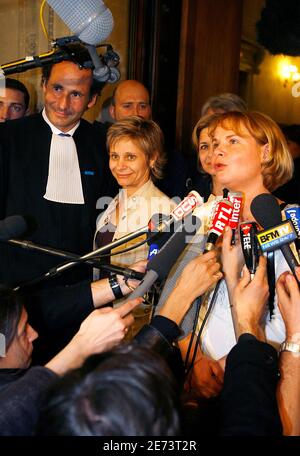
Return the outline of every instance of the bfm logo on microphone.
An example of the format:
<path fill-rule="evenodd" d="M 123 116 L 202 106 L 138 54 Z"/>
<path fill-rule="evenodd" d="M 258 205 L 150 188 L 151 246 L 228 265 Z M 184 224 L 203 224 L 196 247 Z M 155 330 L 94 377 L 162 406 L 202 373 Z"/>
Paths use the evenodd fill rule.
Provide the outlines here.
<path fill-rule="evenodd" d="M 293 226 L 291 220 L 287 220 L 274 227 L 264 231 L 260 232 L 256 235 L 262 251 L 265 252 L 274 250 L 281 247 L 282 245 L 290 243 L 297 239 L 297 235 Z"/>

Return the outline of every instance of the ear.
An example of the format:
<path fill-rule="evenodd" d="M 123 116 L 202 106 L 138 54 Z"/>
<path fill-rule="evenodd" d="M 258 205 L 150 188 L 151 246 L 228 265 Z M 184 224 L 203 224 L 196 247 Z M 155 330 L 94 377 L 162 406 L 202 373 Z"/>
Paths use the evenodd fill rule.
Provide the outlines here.
<path fill-rule="evenodd" d="M 45 95 L 46 89 L 46 82 L 43 80 L 41 85 L 44 96 Z"/>
<path fill-rule="evenodd" d="M 269 142 L 261 147 L 261 162 L 263 163 L 269 160 L 270 158 L 270 147 Z"/>
<path fill-rule="evenodd" d="M 110 105 L 109 108 L 109 113 L 112 118 L 115 119 L 115 107 L 114 105 Z"/>
<path fill-rule="evenodd" d="M 94 106 L 96 103 L 98 96 L 97 94 L 94 94 L 90 100 L 87 106 L 87 110 L 88 109 Z"/>
<path fill-rule="evenodd" d="M 149 161 L 149 165 L 151 169 L 154 167 L 156 161 L 158 156 L 157 152 L 155 152 L 152 157 Z"/>

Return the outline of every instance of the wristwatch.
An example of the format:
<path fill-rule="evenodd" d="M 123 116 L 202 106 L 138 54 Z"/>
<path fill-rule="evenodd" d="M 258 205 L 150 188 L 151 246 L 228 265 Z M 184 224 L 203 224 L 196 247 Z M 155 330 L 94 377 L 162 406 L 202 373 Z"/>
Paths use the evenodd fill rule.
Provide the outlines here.
<path fill-rule="evenodd" d="M 115 299 L 119 299 L 123 297 L 124 296 L 120 286 L 117 280 L 117 278 L 115 273 L 111 273 L 110 277 L 109 278 L 109 283 L 112 291 L 114 295 Z"/>
<path fill-rule="evenodd" d="M 300 344 L 298 344 L 291 342 L 286 341 L 282 343 L 280 347 L 280 352 L 285 351 L 287 351 L 295 353 L 300 353 Z"/>

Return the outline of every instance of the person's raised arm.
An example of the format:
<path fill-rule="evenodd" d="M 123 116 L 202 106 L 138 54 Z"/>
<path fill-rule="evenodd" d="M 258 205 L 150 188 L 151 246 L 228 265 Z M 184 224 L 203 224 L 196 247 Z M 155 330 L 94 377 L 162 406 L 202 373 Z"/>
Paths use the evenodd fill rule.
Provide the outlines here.
<path fill-rule="evenodd" d="M 280 369 L 281 375 L 277 390 L 277 398 L 280 415 L 283 427 L 284 435 L 300 436 L 300 294 L 299 287 L 295 279 L 291 273 L 285 272 L 277 279 L 276 289 L 278 296 L 278 304 L 286 329 L 286 339 L 282 346 L 282 350 L 280 356 Z M 297 275 L 300 279 L 300 269 L 299 266 L 296 270 Z"/>
<path fill-rule="evenodd" d="M 126 334 L 127 330 L 134 320 L 131 312 L 142 302 L 142 298 L 138 298 L 128 301 L 116 309 L 108 308 L 94 310 L 82 323 L 79 330 L 67 346 L 48 362 L 45 366 L 57 374 L 60 375 L 64 374 L 67 370 L 79 367 L 89 355 L 102 352 L 110 349 L 122 341 Z"/>

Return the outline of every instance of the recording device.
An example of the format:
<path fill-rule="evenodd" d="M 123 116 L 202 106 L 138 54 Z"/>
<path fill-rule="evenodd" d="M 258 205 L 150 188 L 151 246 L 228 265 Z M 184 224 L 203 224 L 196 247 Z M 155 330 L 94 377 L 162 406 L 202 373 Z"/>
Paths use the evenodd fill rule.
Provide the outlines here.
<path fill-rule="evenodd" d="M 232 215 L 233 210 L 233 206 L 232 202 L 226 199 L 223 199 L 217 203 L 211 222 L 206 243 L 205 245 L 204 252 L 205 253 L 213 249 L 214 249 L 216 243 L 218 239 L 222 234 L 226 226 L 228 225 Z"/>
<path fill-rule="evenodd" d="M 149 260 L 158 253 L 163 246 L 168 240 L 174 232 L 174 225 L 171 225 L 169 230 L 162 232 L 158 232 L 155 236 L 154 232 L 149 230 L 150 237 L 147 243 L 149 246 L 148 256 L 147 259 Z M 154 214 L 151 218 L 150 222 L 152 227 L 158 226 L 162 226 L 163 221 L 169 221 L 169 216 L 162 214 Z"/>
<path fill-rule="evenodd" d="M 295 243 L 299 257 L 300 255 L 300 207 L 297 205 L 287 205 L 284 210 L 285 215 L 286 219 L 290 219 L 292 222 L 298 237 L 295 241 Z"/>
<path fill-rule="evenodd" d="M 250 273 L 252 279 L 256 271 L 259 259 L 259 254 L 258 250 L 259 250 L 258 242 L 256 236 L 258 229 L 258 225 L 254 222 L 245 222 L 240 225 L 240 234 L 241 246 L 245 262 L 246 265 Z"/>
<path fill-rule="evenodd" d="M 110 11 L 101 0 L 87 0 L 83 2 L 80 0 L 47 0 L 50 5 L 72 31 L 76 35 L 67 37 L 58 38 L 51 43 L 52 50 L 41 55 L 35 56 L 28 56 L 22 59 L 4 64 L 0 66 L 0 71 L 4 76 L 19 72 L 23 72 L 38 67 L 42 67 L 51 64 L 55 64 L 65 60 L 71 61 L 79 65 L 80 67 L 93 69 L 93 78 L 100 82 L 116 83 L 120 77 L 119 71 L 116 67 L 119 63 L 119 58 L 118 54 L 114 52 L 112 46 L 108 44 L 100 45 L 111 33 L 113 26 L 113 19 Z M 99 46 L 106 47 L 106 54 L 99 56 L 96 49 Z"/>
<path fill-rule="evenodd" d="M 106 6 L 102 0 L 47 0 L 47 2 L 61 19 L 80 40 L 88 44 L 96 46 L 107 38 L 112 31 L 114 23 L 111 11 Z"/>
<path fill-rule="evenodd" d="M 258 241 L 263 252 L 265 251 L 276 250 L 280 248 L 289 266 L 299 284 L 299 281 L 294 270 L 299 264 L 289 245 L 287 245 L 297 238 L 297 235 L 293 227 L 293 225 L 289 220 L 282 222 L 281 211 L 276 198 L 271 194 L 263 193 L 254 198 L 251 204 L 251 211 L 257 222 L 266 230 L 257 234 Z"/>
<path fill-rule="evenodd" d="M 188 242 L 188 237 L 194 235 L 200 227 L 201 221 L 196 217 L 190 214 L 184 222 L 187 222 L 188 230 L 185 223 L 178 225 L 174 233 L 163 247 L 148 263 L 147 268 L 147 272 L 144 278 L 137 288 L 131 293 L 130 298 L 142 297 L 150 288 L 157 279 L 162 280 L 166 278 L 169 272 L 179 256 L 181 254 Z M 191 225 L 194 227 L 192 231 L 190 229 Z"/>
<path fill-rule="evenodd" d="M 156 214 L 152 217 L 148 225 L 150 232 L 163 232 L 168 230 L 171 225 L 184 219 L 190 214 L 192 213 L 195 208 L 203 204 L 203 199 L 198 192 L 193 190 L 174 208 L 170 215 L 167 219 L 164 218 L 161 222 L 157 223 Z"/>
<path fill-rule="evenodd" d="M 12 238 L 17 238 L 23 235 L 25 231 L 27 231 L 28 227 L 25 218 L 19 215 L 15 215 L 7 217 L 5 219 L 0 221 L 0 241 L 6 241 Z"/>
<path fill-rule="evenodd" d="M 243 196 L 241 192 L 230 192 L 228 195 L 228 199 L 233 205 L 233 211 L 228 225 L 232 230 L 232 237 L 231 244 L 234 245 L 235 243 L 235 234 L 239 224 L 240 215 L 241 213 L 243 200 Z"/>

